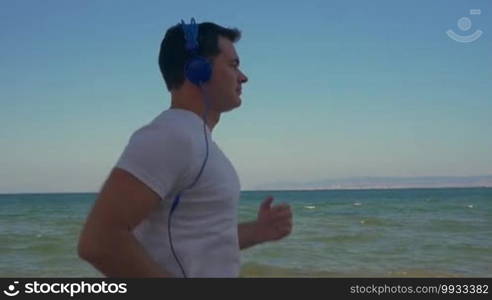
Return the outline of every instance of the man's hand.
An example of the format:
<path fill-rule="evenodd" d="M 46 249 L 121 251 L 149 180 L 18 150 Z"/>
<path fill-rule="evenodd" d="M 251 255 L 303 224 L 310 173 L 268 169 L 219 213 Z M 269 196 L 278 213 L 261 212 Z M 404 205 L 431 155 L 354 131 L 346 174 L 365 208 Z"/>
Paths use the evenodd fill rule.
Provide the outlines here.
<path fill-rule="evenodd" d="M 242 223 L 238 225 L 238 229 L 239 245 L 240 249 L 245 249 L 264 242 L 275 241 L 283 238 L 291 233 L 293 225 L 292 220 L 292 213 L 289 204 L 281 204 L 272 207 L 273 197 L 269 195 L 262 203 L 259 209 L 257 220 L 249 222 Z"/>
<path fill-rule="evenodd" d="M 292 221 L 292 214 L 290 206 L 287 204 L 283 204 L 272 206 L 274 199 L 272 196 L 268 196 L 262 203 L 259 209 L 256 224 L 256 233 L 258 241 L 262 242 L 280 240 L 291 233 L 293 224 Z"/>

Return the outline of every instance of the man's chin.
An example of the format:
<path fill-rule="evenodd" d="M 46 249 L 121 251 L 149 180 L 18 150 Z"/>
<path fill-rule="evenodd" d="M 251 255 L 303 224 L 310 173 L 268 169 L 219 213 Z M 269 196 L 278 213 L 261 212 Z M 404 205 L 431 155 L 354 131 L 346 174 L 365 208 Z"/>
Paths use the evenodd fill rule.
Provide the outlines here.
<path fill-rule="evenodd" d="M 240 107 L 242 103 L 242 101 L 239 95 L 235 95 L 234 98 L 230 98 L 228 99 L 230 100 L 223 104 L 227 104 L 227 105 L 222 107 L 221 112 L 227 112 L 235 109 L 236 108 Z"/>
<path fill-rule="evenodd" d="M 226 111 L 230 111 L 241 106 L 242 102 L 240 97 L 238 95 L 234 100 L 234 102 L 228 107 Z"/>

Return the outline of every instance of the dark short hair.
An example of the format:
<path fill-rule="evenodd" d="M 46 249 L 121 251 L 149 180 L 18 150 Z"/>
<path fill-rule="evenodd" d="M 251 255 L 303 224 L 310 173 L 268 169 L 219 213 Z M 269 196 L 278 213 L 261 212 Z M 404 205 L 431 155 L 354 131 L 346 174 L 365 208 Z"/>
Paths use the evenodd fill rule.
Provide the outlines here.
<path fill-rule="evenodd" d="M 168 29 L 161 44 L 159 56 L 159 66 L 168 90 L 179 89 L 184 82 L 184 69 L 185 61 L 191 56 L 185 50 L 185 44 L 184 33 L 180 24 L 178 24 Z M 225 37 L 232 42 L 238 41 L 241 37 L 241 32 L 235 28 L 229 29 L 210 22 L 199 23 L 198 43 L 199 43 L 198 55 L 208 58 L 213 62 L 213 58 L 220 54 L 220 50 L 218 44 L 219 36 Z"/>

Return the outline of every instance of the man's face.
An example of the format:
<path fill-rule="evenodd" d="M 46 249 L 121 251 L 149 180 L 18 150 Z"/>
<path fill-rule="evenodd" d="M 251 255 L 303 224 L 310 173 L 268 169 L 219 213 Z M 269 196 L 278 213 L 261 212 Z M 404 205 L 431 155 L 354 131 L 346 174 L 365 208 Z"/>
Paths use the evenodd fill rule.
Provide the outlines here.
<path fill-rule="evenodd" d="M 219 112 L 224 112 L 229 111 L 241 105 L 241 100 L 240 96 L 241 92 L 241 85 L 249 79 L 239 70 L 239 58 L 231 41 L 226 38 L 219 36 L 218 45 L 220 50 L 220 54 L 214 58 L 212 76 L 208 84 L 208 92 L 211 103 L 212 109 Z"/>

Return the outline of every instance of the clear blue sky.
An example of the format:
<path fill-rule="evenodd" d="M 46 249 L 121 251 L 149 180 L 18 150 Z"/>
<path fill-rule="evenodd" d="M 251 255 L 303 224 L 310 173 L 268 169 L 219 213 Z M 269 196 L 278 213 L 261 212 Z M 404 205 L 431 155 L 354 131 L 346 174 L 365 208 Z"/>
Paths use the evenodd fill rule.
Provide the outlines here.
<path fill-rule="evenodd" d="M 126 144 L 131 133 L 169 106 L 170 96 L 166 90 L 157 65 L 159 46 L 166 29 L 184 19 L 195 17 L 199 22 L 210 21 L 229 27 L 238 27 L 243 33 L 243 38 L 236 46 L 243 70 L 251 79 L 243 88 L 243 105 L 238 109 L 223 115 L 213 137 L 235 165 L 245 190 L 270 182 L 319 180 L 363 176 L 462 176 L 492 174 L 492 1 L 310 1 L 249 1 L 241 4 L 236 1 L 123 1 L 119 0 L 45 1 L 0 1 L 0 192 L 42 192 L 97 191 Z M 481 29 L 484 35 L 472 43 L 458 43 L 445 34 L 449 28 L 465 36 Z M 459 31 L 457 20 L 468 16 L 473 24 L 467 32 Z M 481 15 L 470 15 L 470 9 L 481 9 Z"/>

